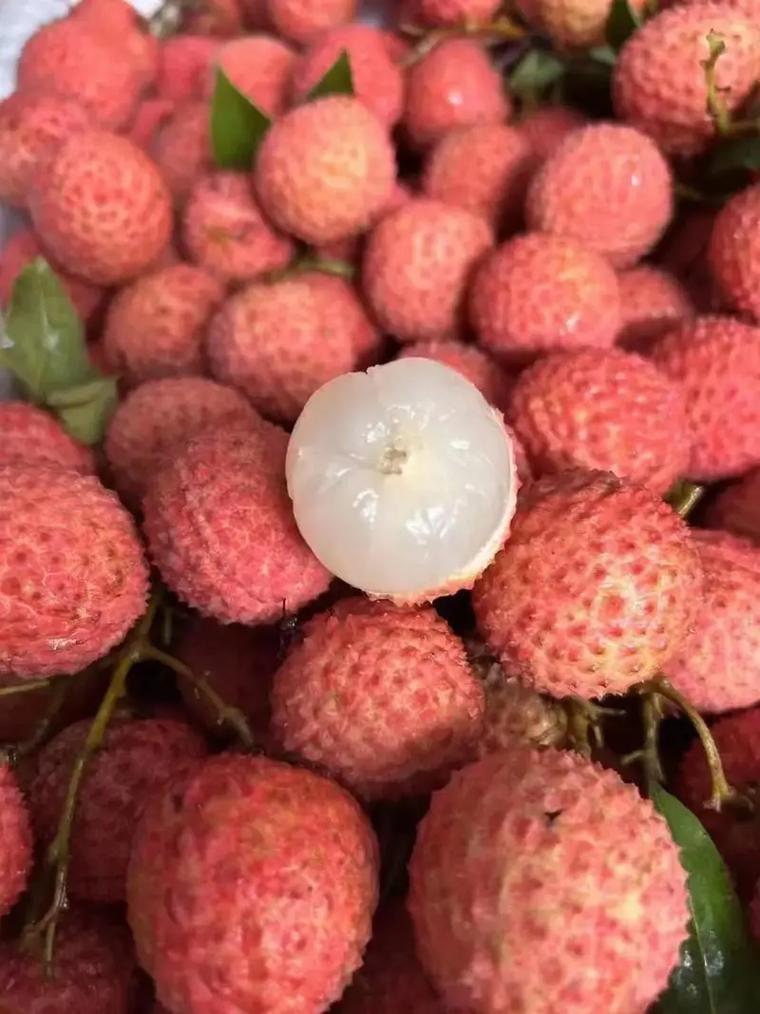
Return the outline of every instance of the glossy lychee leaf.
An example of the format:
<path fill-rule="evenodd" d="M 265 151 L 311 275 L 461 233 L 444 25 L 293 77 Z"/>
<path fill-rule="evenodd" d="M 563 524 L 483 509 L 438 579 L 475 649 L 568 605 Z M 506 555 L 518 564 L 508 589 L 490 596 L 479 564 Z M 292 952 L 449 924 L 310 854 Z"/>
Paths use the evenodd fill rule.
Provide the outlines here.
<path fill-rule="evenodd" d="M 270 118 L 232 83 L 221 68 L 217 68 L 211 107 L 211 138 L 214 160 L 217 166 L 224 169 L 247 170 L 251 168 L 255 155 L 271 124 Z"/>
<path fill-rule="evenodd" d="M 741 907 L 734 890 L 727 870 L 714 844 L 695 815 L 661 787 L 656 786 L 652 793 L 653 803 L 668 823 L 673 839 L 680 848 L 681 860 L 687 874 L 691 919 L 688 939 L 682 947 L 680 964 L 671 977 L 669 987 L 656 1006 L 657 1014 L 744 1014 L 757 1009 L 755 1002 L 760 996 L 760 958 L 750 937 Z"/>
<path fill-rule="evenodd" d="M 613 49 L 618 50 L 640 26 L 643 20 L 638 12 L 633 8 L 628 0 L 613 0 L 606 26 L 606 40 Z"/>
<path fill-rule="evenodd" d="M 565 64 L 556 56 L 547 50 L 533 49 L 528 51 L 516 65 L 509 78 L 510 92 L 523 100 L 534 101 L 540 98 L 545 91 L 557 83 L 563 76 L 566 69 Z"/>
<path fill-rule="evenodd" d="M 312 88 L 307 97 L 307 101 L 311 101 L 331 95 L 344 95 L 351 96 L 355 95 L 352 70 L 348 53 L 346 51 L 342 51 L 336 61 L 328 70 L 319 82 Z"/>
<path fill-rule="evenodd" d="M 96 377 L 77 386 L 54 392 L 48 396 L 47 405 L 54 411 L 62 425 L 73 438 L 85 444 L 92 445 L 98 444 L 103 438 L 107 427 L 118 403 L 117 379 L 112 377 Z"/>

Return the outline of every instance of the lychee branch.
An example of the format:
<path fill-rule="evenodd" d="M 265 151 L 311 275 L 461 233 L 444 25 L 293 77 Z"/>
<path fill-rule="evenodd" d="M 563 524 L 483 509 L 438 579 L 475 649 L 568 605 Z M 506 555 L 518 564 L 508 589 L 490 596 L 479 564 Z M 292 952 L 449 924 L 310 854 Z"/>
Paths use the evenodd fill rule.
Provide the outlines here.
<path fill-rule="evenodd" d="M 683 480 L 677 483 L 666 496 L 666 501 L 680 517 L 686 519 L 703 497 L 705 490 L 703 486 Z"/>
<path fill-rule="evenodd" d="M 31 679 L 8 686 L 0 688 L 0 697 L 32 692 L 50 688 L 60 681 L 61 677 L 49 678 Z"/>
<path fill-rule="evenodd" d="M 442 42 L 451 39 L 469 37 L 498 43 L 523 40 L 528 34 L 528 30 L 505 14 L 496 18 L 490 22 L 467 22 L 454 27 L 431 30 L 411 24 L 400 25 L 401 33 L 419 39 L 411 52 L 400 62 L 406 66 L 415 63 Z"/>
<path fill-rule="evenodd" d="M 625 714 L 622 710 L 605 707 L 578 697 L 571 697 L 562 701 L 567 716 L 568 738 L 573 749 L 585 757 L 591 757 L 592 746 L 600 748 L 604 745 L 603 724 L 606 717 L 617 717 Z"/>
<path fill-rule="evenodd" d="M 641 749 L 629 754 L 622 758 L 622 764 L 628 765 L 639 761 L 644 769 L 648 789 L 651 793 L 654 786 L 664 782 L 664 773 L 659 754 L 659 736 L 662 720 L 664 716 L 663 699 L 657 692 L 642 693 L 642 723 L 644 731 L 644 742 Z"/>

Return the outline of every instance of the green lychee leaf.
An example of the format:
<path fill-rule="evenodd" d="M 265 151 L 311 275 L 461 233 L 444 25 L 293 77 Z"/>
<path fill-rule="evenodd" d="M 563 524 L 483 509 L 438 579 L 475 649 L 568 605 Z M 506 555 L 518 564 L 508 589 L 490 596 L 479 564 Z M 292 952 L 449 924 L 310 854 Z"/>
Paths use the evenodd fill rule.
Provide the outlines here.
<path fill-rule="evenodd" d="M 660 786 L 654 786 L 651 800 L 667 822 L 674 840 L 680 849 L 682 863 L 687 874 L 691 919 L 688 939 L 682 947 L 680 964 L 671 977 L 669 987 L 657 1004 L 656 1014 L 746 1014 L 755 1009 L 760 993 L 760 956 L 750 937 L 743 913 L 724 863 L 711 839 L 695 815 Z"/>
<path fill-rule="evenodd" d="M 709 160 L 706 171 L 709 176 L 720 176 L 726 173 L 742 170 L 750 172 L 760 170 L 760 134 L 753 134 L 747 136 L 735 137 L 721 143 L 713 152 Z"/>
<path fill-rule="evenodd" d="M 353 96 L 355 93 L 353 79 L 353 74 L 348 53 L 344 50 L 318 83 L 311 90 L 307 96 L 307 102 L 332 95 L 342 95 Z"/>
<path fill-rule="evenodd" d="M 633 8 L 628 0 L 613 0 L 606 24 L 605 36 L 608 43 L 614 50 L 619 50 L 631 35 L 639 28 L 643 21 L 641 15 Z"/>
<path fill-rule="evenodd" d="M 47 404 L 54 411 L 62 425 L 73 438 L 87 445 L 95 445 L 100 443 L 118 403 L 117 379 L 113 377 L 96 377 L 79 385 L 55 391 L 48 396 Z"/>
<path fill-rule="evenodd" d="M 217 68 L 211 107 L 211 139 L 213 156 L 217 166 L 224 169 L 247 170 L 251 168 L 257 151 L 271 125 L 271 119 L 232 83 L 221 68 Z"/>
<path fill-rule="evenodd" d="M 509 85 L 511 93 L 526 101 L 535 101 L 548 89 L 557 83 L 564 76 L 566 68 L 564 63 L 555 55 L 547 50 L 531 49 L 522 57 L 514 68 L 509 78 Z"/>

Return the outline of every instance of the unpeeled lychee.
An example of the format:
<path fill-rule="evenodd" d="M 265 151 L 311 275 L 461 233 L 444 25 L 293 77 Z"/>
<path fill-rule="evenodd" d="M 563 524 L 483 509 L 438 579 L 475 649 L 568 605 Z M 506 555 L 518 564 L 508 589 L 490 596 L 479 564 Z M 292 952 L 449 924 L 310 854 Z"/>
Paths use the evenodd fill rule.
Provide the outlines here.
<path fill-rule="evenodd" d="M 501 5 L 500 0 L 418 0 L 417 6 L 421 17 L 426 24 L 444 27 L 450 27 L 488 21 L 496 14 Z"/>
<path fill-rule="evenodd" d="M 748 538 L 760 544 L 760 469 L 754 469 L 722 491 L 709 510 L 708 519 L 711 527 L 729 531 L 734 534 Z"/>
<path fill-rule="evenodd" d="M 310 772 L 264 758 L 229 754 L 207 760 L 196 773 L 179 780 L 148 809 L 139 825 L 131 859 L 128 883 L 129 920 L 136 940 L 139 959 L 156 980 L 158 996 L 170 1010 L 232 1009 L 265 1010 L 274 1014 L 296 1014 L 327 1009 L 340 995 L 361 960 L 377 898 L 377 846 L 370 825 L 354 800 L 333 782 Z"/>
<path fill-rule="evenodd" d="M 535 0 L 535 18 L 557 49 L 587 49 L 605 44 L 607 24 L 612 6 L 611 0 Z M 640 16 L 645 7 L 643 0 L 634 0 L 630 8 Z"/>
<path fill-rule="evenodd" d="M 229 80 L 260 109 L 270 117 L 280 114 L 286 107 L 292 73 L 296 60 L 296 55 L 291 48 L 279 40 L 266 35 L 241 36 L 228 42 L 219 48 L 215 56 L 215 65 L 222 69 Z M 213 77 L 209 76 L 208 89 L 213 89 Z"/>
<path fill-rule="evenodd" d="M 579 111 L 571 107 L 562 105 L 547 105 L 538 107 L 527 112 L 516 126 L 531 146 L 535 166 L 540 165 L 557 150 L 568 134 L 587 123 L 586 117 Z"/>
<path fill-rule="evenodd" d="M 618 280 L 620 294 L 621 324 L 617 342 L 625 348 L 644 353 L 650 351 L 655 341 L 676 326 L 692 319 L 695 315 L 695 310 L 686 288 L 672 274 L 652 264 L 642 264 L 619 273 Z"/>
<path fill-rule="evenodd" d="M 755 185 L 736 194 L 725 204 L 716 217 L 709 244 L 709 262 L 714 277 L 724 297 L 736 311 L 750 314 L 756 321 L 760 322 L 760 185 Z"/>
<path fill-rule="evenodd" d="M 475 346 L 456 341 L 437 341 L 436 340 L 405 345 L 399 354 L 399 358 L 422 358 L 431 359 L 448 366 L 460 373 L 474 385 L 492 405 L 503 410 L 506 406 L 513 381 L 507 372 L 484 352 Z"/>
<path fill-rule="evenodd" d="M 189 101 L 178 106 L 173 116 L 160 127 L 151 144 L 150 151 L 176 203 L 182 204 L 197 179 L 211 168 L 211 149 L 209 137 L 209 107 L 207 101 Z"/>
<path fill-rule="evenodd" d="M 189 33 L 200 34 L 218 37 L 234 36 L 240 32 L 243 26 L 242 0 L 201 0 L 198 4 L 190 7 L 184 19 L 182 28 Z"/>
<path fill-rule="evenodd" d="M 119 59 L 126 59 L 132 64 L 142 88 L 146 89 L 153 84 L 157 72 L 159 52 L 159 40 L 138 17 L 138 13 L 128 0 L 79 0 L 70 15 L 73 20 L 84 25 L 107 45 L 112 47 Z"/>
<path fill-rule="evenodd" d="M 357 9 L 357 0 L 266 0 L 266 18 L 278 34 L 291 41 L 300 44 L 310 43 L 323 32 L 354 20 Z"/>
<path fill-rule="evenodd" d="M 26 886 L 28 875 L 32 865 L 33 840 L 27 807 L 10 767 L 4 761 L 0 766 L 0 915 L 5 915 L 13 906 Z"/>
<path fill-rule="evenodd" d="M 219 40 L 205 35 L 192 35 L 183 33 L 170 37 L 162 42 L 160 51 L 156 87 L 156 91 L 159 97 L 175 102 L 181 102 L 202 99 L 206 95 L 213 63 L 220 46 Z"/>
<path fill-rule="evenodd" d="M 95 469 L 93 456 L 90 449 L 74 440 L 49 413 L 26 402 L 9 400 L 0 402 L 0 431 L 2 438 L 0 449 L 0 464 L 39 464 L 64 468 L 83 474 L 92 474 Z"/>

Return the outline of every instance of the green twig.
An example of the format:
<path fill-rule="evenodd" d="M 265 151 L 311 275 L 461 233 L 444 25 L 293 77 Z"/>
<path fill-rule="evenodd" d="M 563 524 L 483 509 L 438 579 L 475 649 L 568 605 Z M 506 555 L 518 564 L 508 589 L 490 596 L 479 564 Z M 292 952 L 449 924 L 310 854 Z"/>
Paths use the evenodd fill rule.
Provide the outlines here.
<path fill-rule="evenodd" d="M 705 487 L 684 480 L 676 483 L 666 496 L 666 501 L 682 518 L 686 519 L 705 494 Z"/>
<path fill-rule="evenodd" d="M 657 692 L 642 693 L 642 722 L 644 730 L 644 741 L 642 749 L 634 752 L 622 758 L 623 765 L 627 765 L 634 762 L 640 762 L 644 770 L 648 789 L 652 791 L 655 785 L 661 784 L 664 780 L 664 774 L 659 754 L 659 733 L 664 713 L 662 697 Z"/>
<path fill-rule="evenodd" d="M 716 68 L 719 60 L 726 50 L 726 43 L 722 37 L 711 30 L 707 36 L 709 52 L 708 58 L 701 63 L 705 73 L 707 96 L 707 111 L 712 120 L 719 135 L 726 136 L 731 133 L 731 117 L 723 98 L 722 92 L 717 83 Z"/>
<path fill-rule="evenodd" d="M 9 696 L 17 694 L 26 693 L 49 688 L 56 682 L 62 678 L 66 680 L 66 677 L 50 677 L 52 678 L 30 679 L 8 686 L 0 687 L 0 697 Z"/>

